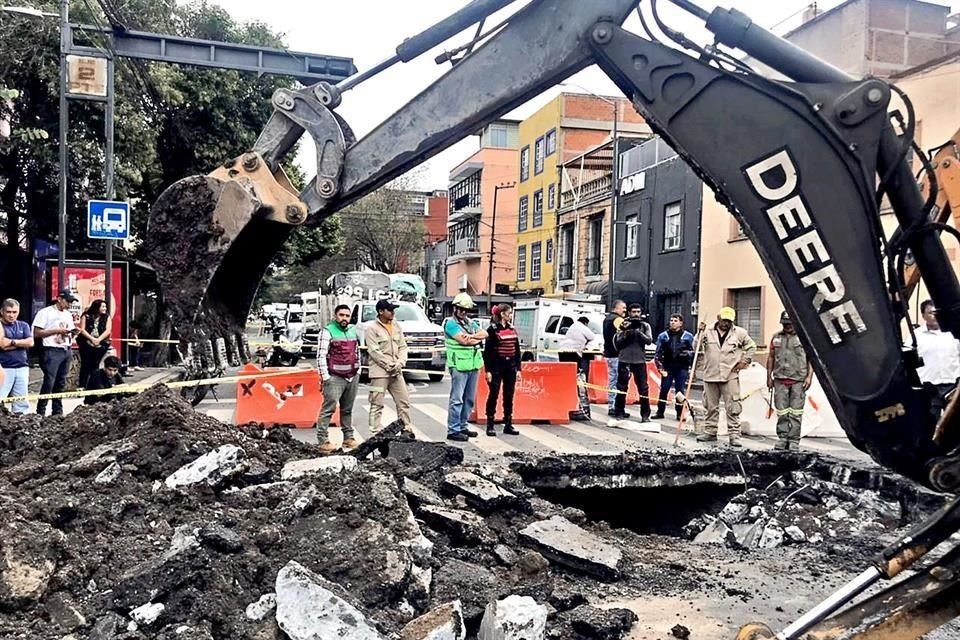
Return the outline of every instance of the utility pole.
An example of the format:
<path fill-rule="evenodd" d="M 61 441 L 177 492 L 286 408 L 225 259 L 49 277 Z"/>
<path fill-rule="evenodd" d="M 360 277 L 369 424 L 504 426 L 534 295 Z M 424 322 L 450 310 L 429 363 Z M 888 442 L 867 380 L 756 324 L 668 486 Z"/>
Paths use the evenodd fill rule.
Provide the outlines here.
<path fill-rule="evenodd" d="M 501 189 L 513 188 L 516 183 L 512 182 L 510 183 L 504 183 L 494 186 L 494 192 L 493 207 L 491 225 L 491 231 L 489 255 L 487 293 L 487 310 L 492 316 L 493 275 L 494 269 L 495 244 L 496 220 L 498 194 Z"/>
<path fill-rule="evenodd" d="M 69 0 L 60 0 L 60 28 L 59 33 L 60 39 L 59 118 L 59 223 L 58 246 L 58 291 L 64 290 L 66 282 L 65 268 L 66 256 L 67 220 L 68 170 L 67 133 L 69 125 L 69 117 L 67 95 L 67 56 L 71 42 L 69 18 Z"/>

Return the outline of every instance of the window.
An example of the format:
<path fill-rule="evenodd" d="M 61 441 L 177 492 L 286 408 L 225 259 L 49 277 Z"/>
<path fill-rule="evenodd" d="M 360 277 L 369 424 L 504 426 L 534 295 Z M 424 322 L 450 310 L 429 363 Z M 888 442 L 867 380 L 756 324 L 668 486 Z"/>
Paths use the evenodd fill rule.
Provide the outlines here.
<path fill-rule="evenodd" d="M 659 326 L 665 328 L 669 326 L 669 320 L 671 315 L 675 314 L 679 314 L 685 317 L 688 325 L 693 326 L 692 319 L 687 317 L 683 309 L 683 294 L 669 294 L 658 296 L 660 302 L 659 304 L 661 311 L 660 322 Z"/>
<path fill-rule="evenodd" d="M 493 147 L 508 147 L 508 131 L 506 126 L 500 125 L 490 125 L 489 130 L 489 145 Z"/>
<path fill-rule="evenodd" d="M 553 239 L 548 239 L 546 243 L 546 250 L 545 263 L 552 263 L 553 259 Z"/>
<path fill-rule="evenodd" d="M 533 216 L 533 222 L 532 227 L 534 228 L 542 226 L 543 222 L 543 190 L 538 190 L 534 193 L 533 200 L 533 205 L 534 209 Z"/>
<path fill-rule="evenodd" d="M 574 228 L 574 224 L 568 224 L 561 227 L 558 252 L 559 270 L 559 280 L 573 280 L 572 270 L 573 264 Z"/>
<path fill-rule="evenodd" d="M 557 315 L 550 317 L 547 322 L 545 328 L 545 333 L 556 333 L 558 326 L 560 322 L 561 316 Z"/>
<path fill-rule="evenodd" d="M 588 249 L 585 267 L 585 274 L 588 276 L 599 275 L 601 262 L 603 221 L 603 217 L 597 216 L 590 219 L 588 225 Z"/>
<path fill-rule="evenodd" d="M 556 152 L 557 140 L 557 133 L 556 129 L 552 129 L 546 133 L 545 138 L 545 155 L 548 156 Z"/>
<path fill-rule="evenodd" d="M 548 201 L 547 206 L 548 210 L 554 210 L 556 207 L 556 184 L 550 184 L 548 188 Z"/>
<path fill-rule="evenodd" d="M 531 275 L 530 277 L 531 281 L 537 281 L 541 279 L 541 262 L 542 246 L 541 242 L 536 242 L 531 245 L 530 261 L 531 265 Z"/>
<path fill-rule="evenodd" d="M 518 246 L 517 253 L 517 280 L 522 281 L 526 279 L 526 245 Z"/>
<path fill-rule="evenodd" d="M 625 249 L 625 258 L 634 258 L 638 256 L 639 221 L 637 215 L 631 215 L 625 217 L 625 232 L 626 236 Z"/>
<path fill-rule="evenodd" d="M 534 174 L 537 175 L 543 172 L 544 166 L 544 138 L 541 137 L 537 139 L 535 143 L 534 162 Z"/>
<path fill-rule="evenodd" d="M 735 289 L 731 290 L 732 305 L 736 312 L 736 324 L 746 329 L 755 342 L 762 343 L 761 288 L 756 286 L 751 288 Z"/>
<path fill-rule="evenodd" d="M 518 231 L 525 231 L 528 226 L 528 196 L 522 196 L 519 202 L 518 225 Z"/>
<path fill-rule="evenodd" d="M 682 239 L 682 206 L 680 202 L 675 202 L 667 205 L 664 210 L 664 225 L 663 248 L 664 251 L 681 249 Z"/>
<path fill-rule="evenodd" d="M 530 151 L 529 146 L 526 146 L 521 149 L 520 156 L 520 182 L 526 181 L 529 177 L 529 161 Z"/>

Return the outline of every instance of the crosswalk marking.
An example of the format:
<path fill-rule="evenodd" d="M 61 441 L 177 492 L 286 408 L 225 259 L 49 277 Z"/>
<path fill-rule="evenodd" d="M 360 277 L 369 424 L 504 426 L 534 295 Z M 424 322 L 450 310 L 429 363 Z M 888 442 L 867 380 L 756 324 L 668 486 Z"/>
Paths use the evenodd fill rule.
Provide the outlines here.
<path fill-rule="evenodd" d="M 518 448 L 506 442 L 500 437 L 489 437 L 482 433 L 480 436 L 470 439 L 470 443 L 488 453 L 497 454 L 501 454 L 512 451 L 518 451 Z M 444 434 L 446 433 L 447 413 L 446 409 L 433 404 L 423 404 L 417 406 L 417 409 L 431 418 L 444 426 Z"/>
<path fill-rule="evenodd" d="M 394 408 L 388 406 L 384 406 L 381 413 L 382 421 L 381 426 L 389 424 L 397 420 L 397 414 Z M 414 425 L 410 425 L 410 429 L 418 440 L 430 441 L 430 438 L 423 431 Z M 364 406 L 369 414 L 370 407 L 369 403 L 364 405 Z"/>
<path fill-rule="evenodd" d="M 572 441 L 563 438 L 544 427 L 533 425 L 518 425 L 517 428 L 521 434 L 530 438 L 545 446 L 549 449 L 564 454 L 592 454 L 596 452 Z M 557 426 L 556 429 L 565 429 L 565 426 Z"/>
<path fill-rule="evenodd" d="M 563 427 L 572 431 L 588 437 L 597 441 L 608 444 L 616 450 L 620 450 L 626 448 L 636 448 L 640 445 L 638 442 L 611 432 L 603 428 L 579 422 L 573 421 Z"/>

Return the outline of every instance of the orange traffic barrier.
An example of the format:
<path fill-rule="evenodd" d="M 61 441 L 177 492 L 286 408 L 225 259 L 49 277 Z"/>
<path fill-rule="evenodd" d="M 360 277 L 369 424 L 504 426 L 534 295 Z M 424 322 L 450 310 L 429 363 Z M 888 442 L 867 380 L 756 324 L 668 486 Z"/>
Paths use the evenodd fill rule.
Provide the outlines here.
<path fill-rule="evenodd" d="M 548 422 L 554 424 L 564 424 L 570 421 L 570 413 L 579 410 L 579 402 L 577 386 L 577 364 L 569 362 L 523 362 L 521 372 L 521 379 L 517 384 L 514 399 L 514 409 L 513 422 L 517 424 L 527 424 L 537 421 Z M 475 406 L 469 420 L 478 423 L 478 415 L 485 421 L 485 407 L 489 392 L 485 370 L 481 369 Z M 503 418 L 502 396 L 498 400 L 496 417 L 499 421 Z"/>
<path fill-rule="evenodd" d="M 267 425 L 292 425 L 298 428 L 311 428 L 315 426 L 318 414 L 323 402 L 322 390 L 318 371 L 314 369 L 291 369 L 288 375 L 274 376 L 269 378 L 242 380 L 237 383 L 237 403 L 234 418 L 234 424 L 244 424 L 250 422 L 258 422 Z M 261 373 L 266 371 L 252 364 L 248 364 L 240 369 L 240 375 Z M 339 426 L 339 408 L 330 422 Z M 273 368 L 268 371 L 283 371 Z"/>
<path fill-rule="evenodd" d="M 588 396 L 591 404 L 608 404 L 608 370 L 606 361 L 602 358 L 593 360 L 589 363 L 588 384 Z M 657 403 L 662 382 L 660 373 L 653 361 L 647 363 L 648 395 L 650 403 Z M 632 379 L 628 384 L 627 399 L 627 404 L 638 404 L 640 399 L 637 389 Z M 674 392 L 670 391 L 668 395 L 668 402 L 673 403 Z"/>

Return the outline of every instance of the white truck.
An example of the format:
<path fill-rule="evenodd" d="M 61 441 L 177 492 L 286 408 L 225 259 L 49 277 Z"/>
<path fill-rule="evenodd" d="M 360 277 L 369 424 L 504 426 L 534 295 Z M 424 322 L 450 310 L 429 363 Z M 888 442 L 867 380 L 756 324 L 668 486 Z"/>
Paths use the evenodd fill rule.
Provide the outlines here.
<path fill-rule="evenodd" d="M 364 335 L 366 327 L 376 321 L 376 304 L 378 300 L 386 298 L 398 305 L 395 311 L 395 320 L 403 330 L 408 346 L 408 356 L 407 369 L 424 371 L 432 382 L 441 381 L 446 365 L 442 327 L 430 322 L 422 306 L 416 302 L 402 299 L 402 294 L 389 289 L 389 276 L 375 272 L 358 272 L 355 278 L 348 274 L 336 274 L 327 280 L 329 293 L 305 292 L 300 295 L 304 319 L 304 327 L 302 344 L 305 355 L 315 358 L 320 328 L 333 321 L 335 308 L 342 303 L 351 308 L 351 324 L 356 325 L 362 348 L 365 344 Z M 361 349 L 362 379 L 367 377 L 366 349 Z M 377 286 L 385 283 L 379 276 L 386 276 L 385 286 Z"/>
<path fill-rule="evenodd" d="M 514 322 L 520 338 L 522 358 L 526 360 L 553 361 L 559 360 L 558 351 L 564 349 L 564 334 L 581 317 L 588 317 L 590 330 L 597 335 L 596 339 L 586 347 L 588 351 L 603 349 L 602 326 L 606 311 L 603 303 L 583 302 L 545 298 L 539 298 L 532 300 L 518 300 L 515 305 Z"/>

